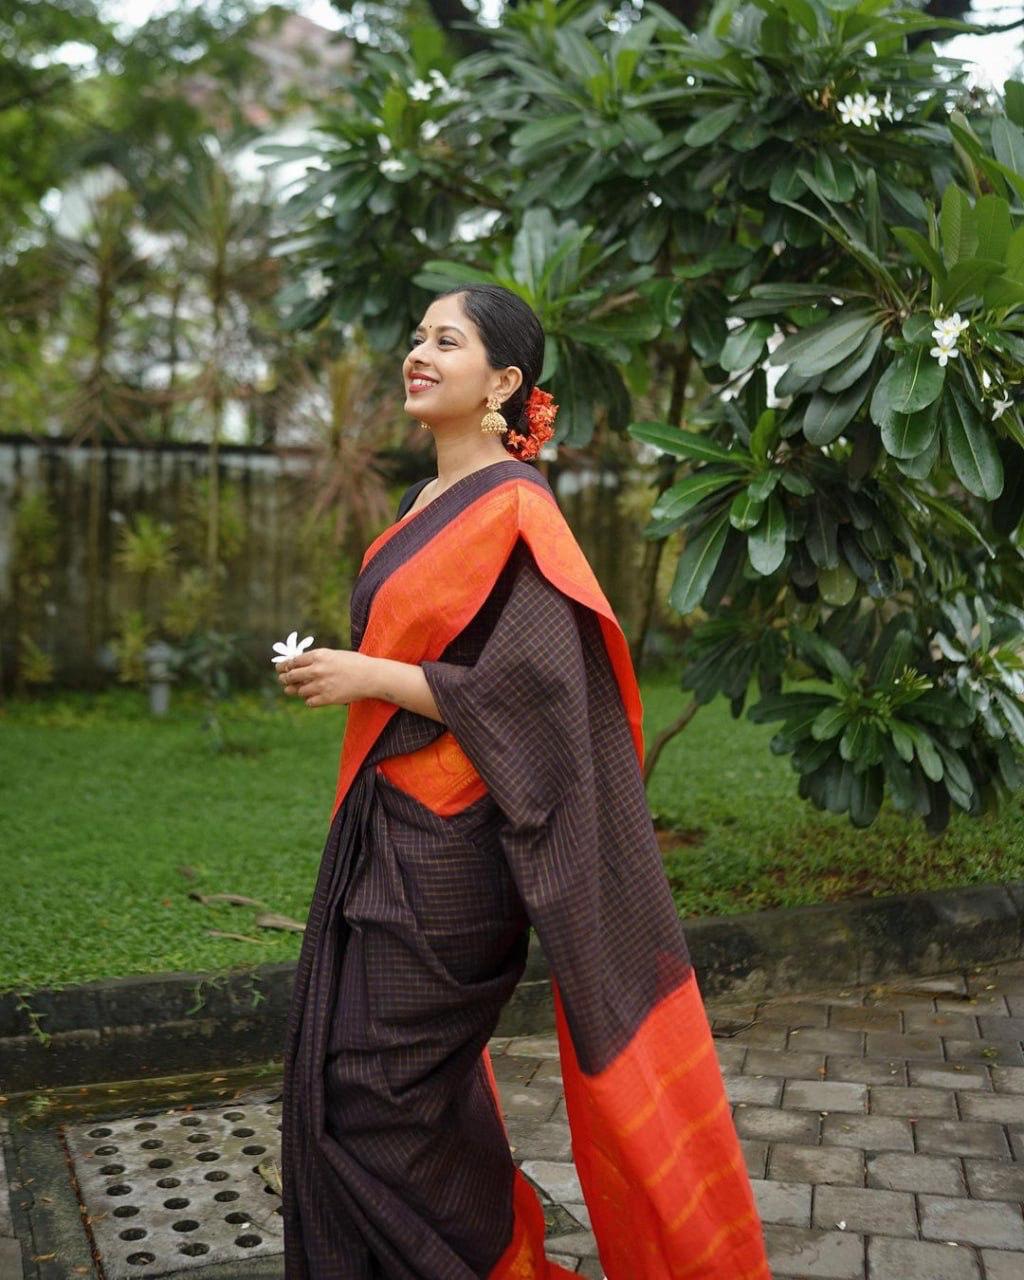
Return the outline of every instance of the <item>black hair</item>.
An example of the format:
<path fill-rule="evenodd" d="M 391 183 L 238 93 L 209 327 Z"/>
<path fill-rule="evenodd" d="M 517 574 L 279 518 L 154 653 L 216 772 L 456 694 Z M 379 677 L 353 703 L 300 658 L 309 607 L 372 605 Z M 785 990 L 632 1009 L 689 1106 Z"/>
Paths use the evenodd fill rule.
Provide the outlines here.
<path fill-rule="evenodd" d="M 545 335 L 539 320 L 532 308 L 516 293 L 501 286 L 482 283 L 466 283 L 436 294 L 437 298 L 460 294 L 466 315 L 476 324 L 491 368 L 502 369 L 513 365 L 521 369 L 523 378 L 520 386 L 499 409 L 512 430 L 528 437 L 529 427 L 525 413 L 526 402 L 542 371 L 545 347 Z"/>

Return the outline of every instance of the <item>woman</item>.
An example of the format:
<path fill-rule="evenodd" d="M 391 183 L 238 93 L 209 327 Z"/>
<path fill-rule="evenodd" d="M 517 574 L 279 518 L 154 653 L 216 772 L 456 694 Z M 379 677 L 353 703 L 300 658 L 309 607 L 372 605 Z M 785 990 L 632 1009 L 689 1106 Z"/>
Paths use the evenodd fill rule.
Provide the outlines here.
<path fill-rule="evenodd" d="M 624 636 L 545 479 L 528 460 L 551 433 L 552 398 L 535 388 L 543 366 L 544 334 L 531 308 L 504 288 L 471 284 L 438 296 L 427 309 L 403 364 L 407 409 L 435 434 L 438 476 L 406 491 L 396 521 L 368 547 L 351 599 L 352 650 L 314 649 L 280 665 L 283 686 L 310 706 L 349 705 L 333 814 L 298 964 L 285 1049 L 282 1167 L 287 1280 L 537 1280 L 571 1274 L 543 1257 L 544 1221 L 538 1197 L 512 1160 L 486 1044 L 524 968 L 531 924 L 550 965 L 565 1095 L 576 1165 L 608 1280 L 770 1280 L 760 1226 L 712 1040 L 645 801 L 641 701 Z"/>

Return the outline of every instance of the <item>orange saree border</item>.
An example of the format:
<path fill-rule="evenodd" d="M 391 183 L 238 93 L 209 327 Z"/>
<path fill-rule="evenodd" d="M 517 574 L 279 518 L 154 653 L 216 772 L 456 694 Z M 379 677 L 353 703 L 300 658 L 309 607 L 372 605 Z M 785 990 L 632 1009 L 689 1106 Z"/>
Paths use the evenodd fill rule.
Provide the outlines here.
<path fill-rule="evenodd" d="M 435 660 L 483 606 L 520 534 L 525 538 L 540 570 L 555 588 L 597 612 L 638 755 L 643 761 L 642 704 L 627 642 L 614 612 L 553 497 L 526 479 L 514 478 L 498 484 L 457 513 L 427 543 L 414 552 L 382 582 L 372 603 L 358 651 L 411 663 Z M 378 699 L 362 699 L 350 705 L 341 755 L 332 819 L 366 757 L 398 706 Z M 364 555 L 363 566 L 403 527 L 400 521 L 379 536 Z M 467 547 L 480 549 L 467 555 Z"/>
<path fill-rule="evenodd" d="M 691 969 L 689 977 L 651 1009 L 628 1044 L 605 1069 L 590 1076 L 580 1070 L 557 983 L 552 980 L 565 1101 L 571 1127 L 573 1155 L 609 1280 L 771 1280 L 760 1221 L 696 977 Z"/>

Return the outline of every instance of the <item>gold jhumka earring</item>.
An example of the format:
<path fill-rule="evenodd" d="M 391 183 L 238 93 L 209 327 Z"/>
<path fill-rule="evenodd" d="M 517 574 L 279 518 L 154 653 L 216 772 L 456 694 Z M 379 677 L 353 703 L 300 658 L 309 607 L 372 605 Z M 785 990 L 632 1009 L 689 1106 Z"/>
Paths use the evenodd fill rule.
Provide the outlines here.
<path fill-rule="evenodd" d="M 481 421 L 481 432 L 502 433 L 508 431 L 508 423 L 499 411 L 501 402 L 497 396 L 491 395 L 487 401 L 487 411 Z"/>

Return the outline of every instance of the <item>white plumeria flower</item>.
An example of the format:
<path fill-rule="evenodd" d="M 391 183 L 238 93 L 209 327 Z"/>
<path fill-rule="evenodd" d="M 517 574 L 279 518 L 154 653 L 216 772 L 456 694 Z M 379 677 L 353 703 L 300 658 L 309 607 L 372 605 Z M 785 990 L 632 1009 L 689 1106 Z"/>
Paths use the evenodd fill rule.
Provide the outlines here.
<path fill-rule="evenodd" d="M 659 207 L 663 202 L 661 197 L 656 192 L 648 191 L 645 197 L 647 203 L 652 207 Z"/>
<path fill-rule="evenodd" d="M 954 312 L 952 316 L 946 317 L 939 316 L 935 319 L 933 332 L 937 339 L 940 334 L 950 335 L 955 339 L 969 327 L 969 320 L 961 318 L 960 312 Z"/>
<path fill-rule="evenodd" d="M 433 86 L 427 81 L 417 79 L 408 89 L 408 94 L 410 98 L 416 101 L 425 101 L 429 99 L 433 92 Z"/>
<path fill-rule="evenodd" d="M 288 636 L 285 642 L 274 642 L 273 649 L 278 656 L 274 656 L 271 660 L 276 664 L 283 662 L 296 657 L 313 644 L 314 636 L 308 636 L 298 643 L 298 631 L 293 631 Z"/>
<path fill-rule="evenodd" d="M 330 279 L 322 269 L 316 268 L 306 276 L 305 283 L 307 295 L 317 301 L 330 291 L 331 284 Z"/>
<path fill-rule="evenodd" d="M 404 163 L 400 158 L 394 157 L 388 157 L 380 162 L 380 172 L 387 174 L 396 174 L 404 172 L 406 167 Z"/>
<path fill-rule="evenodd" d="M 377 138 L 379 146 L 382 152 L 390 152 L 391 148 L 391 141 L 387 134 L 383 133 L 378 133 Z"/>
<path fill-rule="evenodd" d="M 431 141 L 437 136 L 440 131 L 441 125 L 436 121 L 427 119 L 421 123 L 419 131 L 422 138 L 426 141 Z"/>
<path fill-rule="evenodd" d="M 996 420 L 1008 409 L 1012 406 L 1012 400 L 1009 398 L 1005 398 L 994 401 L 992 411 L 992 420 Z"/>
<path fill-rule="evenodd" d="M 982 383 L 985 390 L 989 390 L 991 387 L 991 378 L 987 370 L 982 370 Z"/>
<path fill-rule="evenodd" d="M 878 104 L 877 98 L 874 94 L 865 95 L 859 92 L 847 96 L 837 103 L 837 110 L 843 123 L 856 126 L 877 127 L 876 118 L 882 114 L 882 109 Z"/>
<path fill-rule="evenodd" d="M 946 345 L 941 343 L 930 349 L 930 355 L 937 359 L 940 367 L 945 367 L 950 358 L 958 358 L 959 352 L 955 345 Z"/>
<path fill-rule="evenodd" d="M 891 90 L 887 90 L 881 106 L 882 114 L 887 121 L 892 122 L 896 119 L 892 99 Z"/>

